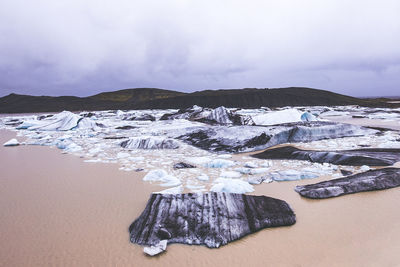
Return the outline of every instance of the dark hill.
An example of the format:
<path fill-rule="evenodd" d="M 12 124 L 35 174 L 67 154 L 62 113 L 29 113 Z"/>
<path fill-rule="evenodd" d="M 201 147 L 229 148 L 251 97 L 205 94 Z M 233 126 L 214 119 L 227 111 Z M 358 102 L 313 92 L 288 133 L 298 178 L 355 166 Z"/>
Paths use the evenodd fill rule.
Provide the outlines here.
<path fill-rule="evenodd" d="M 321 105 L 325 106 L 342 105 L 367 105 L 370 101 L 334 93 L 327 91 L 308 88 L 290 87 L 291 88 L 268 89 L 214 90 L 209 90 L 196 92 L 172 98 L 158 99 L 137 104 L 135 108 L 184 108 L 189 107 L 195 104 L 201 106 L 214 108 L 219 106 L 243 108 L 255 108 L 263 106 L 270 107 L 297 106 L 310 106 Z M 127 104 L 126 109 L 133 108 Z"/>
<path fill-rule="evenodd" d="M 185 93 L 169 90 L 160 89 L 154 88 L 137 88 L 135 89 L 126 89 L 117 91 L 101 93 L 90 97 L 89 98 L 97 100 L 109 101 L 122 102 L 135 103 L 147 101 L 157 99 L 161 99 L 174 97 L 184 95 Z"/>
<path fill-rule="evenodd" d="M 211 90 L 199 91 L 192 93 L 184 93 L 175 91 L 152 88 L 146 88 L 128 89 L 111 92 L 107 92 L 88 97 L 60 96 L 61 97 L 39 96 L 34 96 L 13 94 L 0 98 L 0 113 L 56 112 L 64 110 L 76 111 L 85 110 L 130 109 L 154 109 L 177 108 L 186 108 L 195 104 L 201 106 L 214 108 L 220 106 L 243 108 L 257 108 L 262 106 L 271 107 L 294 106 L 310 106 L 321 105 L 325 106 L 342 105 L 383 106 L 399 106 L 395 104 L 389 104 L 381 99 L 361 99 L 334 93 L 329 91 L 297 87 L 289 87 L 291 88 L 269 89 L 249 89 Z"/>

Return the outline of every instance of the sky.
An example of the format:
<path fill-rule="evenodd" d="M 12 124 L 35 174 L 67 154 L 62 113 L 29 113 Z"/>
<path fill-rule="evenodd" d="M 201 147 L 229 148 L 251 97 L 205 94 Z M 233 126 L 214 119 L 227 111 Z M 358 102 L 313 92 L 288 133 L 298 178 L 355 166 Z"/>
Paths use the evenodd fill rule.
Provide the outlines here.
<path fill-rule="evenodd" d="M 227 0 L 162 0 L 158 1 L 116 0 L 112 1 L 92 0 L 0 0 L 0 97 L 12 93 L 39 95 L 68 95 L 87 96 L 102 92 L 127 88 L 154 87 L 189 92 L 206 89 L 237 88 L 273 88 L 299 86 L 323 89 L 354 96 L 400 96 L 400 0 L 323 0 L 266 0 L 262 1 L 250 0 L 243 1 Z"/>

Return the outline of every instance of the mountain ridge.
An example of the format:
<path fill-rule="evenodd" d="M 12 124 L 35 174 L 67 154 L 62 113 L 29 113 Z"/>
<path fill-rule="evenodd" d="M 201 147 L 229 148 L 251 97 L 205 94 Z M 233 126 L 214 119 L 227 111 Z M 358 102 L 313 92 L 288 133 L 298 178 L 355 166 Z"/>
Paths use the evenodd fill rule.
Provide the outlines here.
<path fill-rule="evenodd" d="M 373 98 L 364 99 L 348 96 L 324 90 L 302 87 L 289 87 L 285 88 L 265 88 L 261 89 L 255 88 L 233 89 L 205 90 L 188 93 L 170 90 L 155 88 L 136 88 L 105 92 L 86 97 L 68 96 L 39 96 L 23 95 L 12 93 L 6 96 L 0 98 L 0 113 L 56 112 L 64 110 L 77 111 L 87 110 L 128 109 L 152 109 L 185 108 L 196 105 L 213 108 L 220 106 L 235 108 L 258 108 L 263 106 L 273 108 L 288 106 L 322 106 L 353 105 L 383 107 L 398 107 L 400 105 L 386 102 L 384 98 Z"/>

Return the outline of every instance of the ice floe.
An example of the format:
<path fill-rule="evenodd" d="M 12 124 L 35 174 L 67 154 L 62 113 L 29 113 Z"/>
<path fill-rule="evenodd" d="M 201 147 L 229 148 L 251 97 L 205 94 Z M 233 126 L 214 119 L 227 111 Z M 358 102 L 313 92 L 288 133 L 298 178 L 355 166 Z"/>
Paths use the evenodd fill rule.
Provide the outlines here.
<path fill-rule="evenodd" d="M 295 109 L 287 109 L 283 110 L 275 111 L 268 112 L 264 114 L 257 115 L 253 117 L 253 120 L 256 125 L 273 125 L 287 123 L 294 122 L 298 122 L 302 121 L 302 114 L 299 110 Z"/>
<path fill-rule="evenodd" d="M 285 170 L 283 171 L 272 172 L 271 174 L 271 178 L 276 181 L 293 181 L 298 180 L 316 178 L 320 176 L 316 173 L 315 173 L 308 171 L 287 170 Z"/>
<path fill-rule="evenodd" d="M 181 185 L 181 181 L 176 177 L 168 174 L 165 170 L 159 169 L 155 170 L 153 170 L 148 173 L 143 179 L 144 181 L 161 182 L 162 182 L 161 186 L 168 187 L 175 187 Z"/>
<path fill-rule="evenodd" d="M 209 168 L 224 168 L 231 167 L 237 164 L 234 161 L 223 159 L 218 158 L 206 163 L 205 166 Z"/>
<path fill-rule="evenodd" d="M 7 147 L 12 146 L 16 146 L 20 145 L 20 144 L 17 139 L 13 138 L 14 139 L 11 139 L 3 144 L 3 146 Z"/>
<path fill-rule="evenodd" d="M 236 193 L 240 193 L 242 194 L 247 193 L 255 191 L 254 190 L 253 186 L 247 182 L 238 179 L 220 178 L 219 178 L 214 181 L 214 185 L 211 187 L 210 191 L 217 192 Z"/>
<path fill-rule="evenodd" d="M 175 149 L 179 148 L 179 143 L 175 140 L 163 137 L 153 136 L 143 136 L 139 137 L 133 137 L 128 140 L 121 142 L 121 147 L 131 149 Z"/>

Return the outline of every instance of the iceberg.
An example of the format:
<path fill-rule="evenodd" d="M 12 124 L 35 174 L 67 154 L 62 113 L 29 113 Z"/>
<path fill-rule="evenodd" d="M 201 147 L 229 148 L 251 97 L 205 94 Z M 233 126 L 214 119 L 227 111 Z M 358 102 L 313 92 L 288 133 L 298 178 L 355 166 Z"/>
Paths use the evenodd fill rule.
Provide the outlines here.
<path fill-rule="evenodd" d="M 144 246 L 143 252 L 150 256 L 154 256 L 159 254 L 165 251 L 167 246 L 168 240 L 162 240 L 157 244 L 153 246 L 145 247 Z"/>
<path fill-rule="evenodd" d="M 392 165 L 400 160 L 400 149 L 393 149 L 371 148 L 351 150 L 336 150 L 331 151 L 327 150 L 323 151 L 313 150 L 304 150 L 291 146 L 283 146 L 281 147 L 269 149 L 257 154 L 252 155 L 252 157 L 263 159 L 280 159 L 303 160 L 321 163 L 331 163 L 337 165 L 343 165 L 360 166 L 364 165 L 375 166 L 388 166 Z M 363 171 L 368 171 L 365 166 Z"/>
<path fill-rule="evenodd" d="M 235 165 L 235 162 L 230 160 L 223 159 L 217 158 L 219 159 L 215 159 L 205 164 L 205 167 L 212 168 L 224 168 L 231 167 Z"/>
<path fill-rule="evenodd" d="M 248 183 L 253 185 L 257 185 L 263 183 L 270 183 L 274 180 L 273 179 L 267 176 L 254 177 L 253 175 L 253 177 L 249 177 L 248 179 Z"/>
<path fill-rule="evenodd" d="M 159 169 L 157 170 L 153 170 L 149 172 L 148 173 L 143 179 L 144 181 L 161 182 L 162 182 L 161 186 L 168 187 L 175 187 L 181 185 L 181 181 L 177 178 L 173 176 L 168 174 L 165 170 Z"/>
<path fill-rule="evenodd" d="M 234 171 L 223 171 L 220 173 L 220 177 L 227 178 L 237 178 L 241 177 L 241 173 Z"/>
<path fill-rule="evenodd" d="M 251 117 L 246 115 L 240 115 L 236 113 L 230 111 L 226 108 L 222 106 L 218 107 L 214 109 L 208 109 L 200 107 L 195 105 L 191 108 L 180 110 L 174 114 L 164 114 L 160 120 L 183 119 L 194 121 L 197 121 L 209 124 L 213 124 L 228 125 L 232 124 L 237 125 L 255 125 Z"/>
<path fill-rule="evenodd" d="M 3 146 L 8 147 L 12 146 L 16 146 L 20 145 L 20 144 L 17 139 L 13 138 L 14 139 L 11 139 L 3 144 Z"/>
<path fill-rule="evenodd" d="M 170 188 L 157 192 L 155 193 L 164 194 L 180 194 L 182 193 L 184 188 L 183 187 L 181 184 L 180 186 L 178 186 Z"/>
<path fill-rule="evenodd" d="M 221 178 L 219 178 L 214 181 L 214 185 L 211 187 L 210 191 L 216 192 L 237 193 L 243 194 L 251 192 L 255 191 L 254 190 L 253 186 L 248 183 L 248 182 L 237 179 Z"/>
<path fill-rule="evenodd" d="M 400 186 L 400 168 L 384 168 L 382 169 L 372 170 L 354 175 L 348 176 L 347 177 L 330 180 L 308 185 L 296 186 L 295 191 L 304 197 L 315 199 L 321 199 L 335 197 L 347 194 L 369 191 L 380 190 L 396 187 Z"/>
<path fill-rule="evenodd" d="M 253 116 L 253 120 L 256 125 L 272 125 L 281 124 L 285 123 L 298 122 L 302 121 L 301 116 L 302 118 L 302 114 L 299 110 L 295 109 L 286 109 L 284 110 L 268 112 L 264 114 Z"/>
<path fill-rule="evenodd" d="M 163 137 L 153 136 L 142 136 L 140 137 L 133 137 L 128 140 L 124 141 L 120 144 L 122 148 L 135 149 L 175 149 L 179 148 L 179 143 L 175 140 Z"/>
<path fill-rule="evenodd" d="M 377 130 L 370 129 L 354 125 L 338 123 L 326 121 L 314 121 L 312 122 L 301 122 L 269 126 L 216 126 L 205 128 L 199 128 L 178 137 L 178 138 L 186 143 L 205 150 L 223 153 L 251 152 L 268 148 L 280 144 L 287 143 L 308 142 L 326 139 L 346 137 L 371 135 L 377 133 Z"/>
<path fill-rule="evenodd" d="M 304 121 L 316 121 L 318 120 L 316 116 L 308 112 L 306 112 L 301 115 L 301 120 Z"/>
<path fill-rule="evenodd" d="M 79 122 L 81 118 L 80 116 L 68 111 L 64 111 L 62 112 L 57 114 L 51 117 L 43 119 L 36 124 L 28 128 L 30 130 L 53 131 L 67 131 L 77 127 L 78 123 Z"/>
<path fill-rule="evenodd" d="M 271 172 L 271 178 L 276 181 L 292 181 L 306 179 L 310 179 L 319 177 L 320 176 L 316 174 L 311 172 L 305 171 L 290 170 L 287 170 L 283 171 Z"/>
<path fill-rule="evenodd" d="M 258 174 L 265 173 L 269 171 L 269 168 L 246 168 L 241 167 L 239 168 L 235 168 L 235 171 L 239 172 L 243 174 L 252 175 Z"/>
<path fill-rule="evenodd" d="M 199 174 L 201 175 L 197 176 L 197 179 L 201 181 L 208 181 L 209 180 L 209 176 L 208 176 L 205 174 Z"/>
<path fill-rule="evenodd" d="M 151 194 L 143 213 L 129 226 L 130 242 L 152 247 L 147 251 L 152 255 L 164 251 L 167 243 L 180 243 L 192 245 L 204 245 L 210 248 L 217 248 L 242 237 L 268 227 L 286 226 L 294 224 L 296 220 L 295 214 L 286 202 L 278 199 L 262 196 L 208 192 L 209 193 L 167 194 Z"/>

